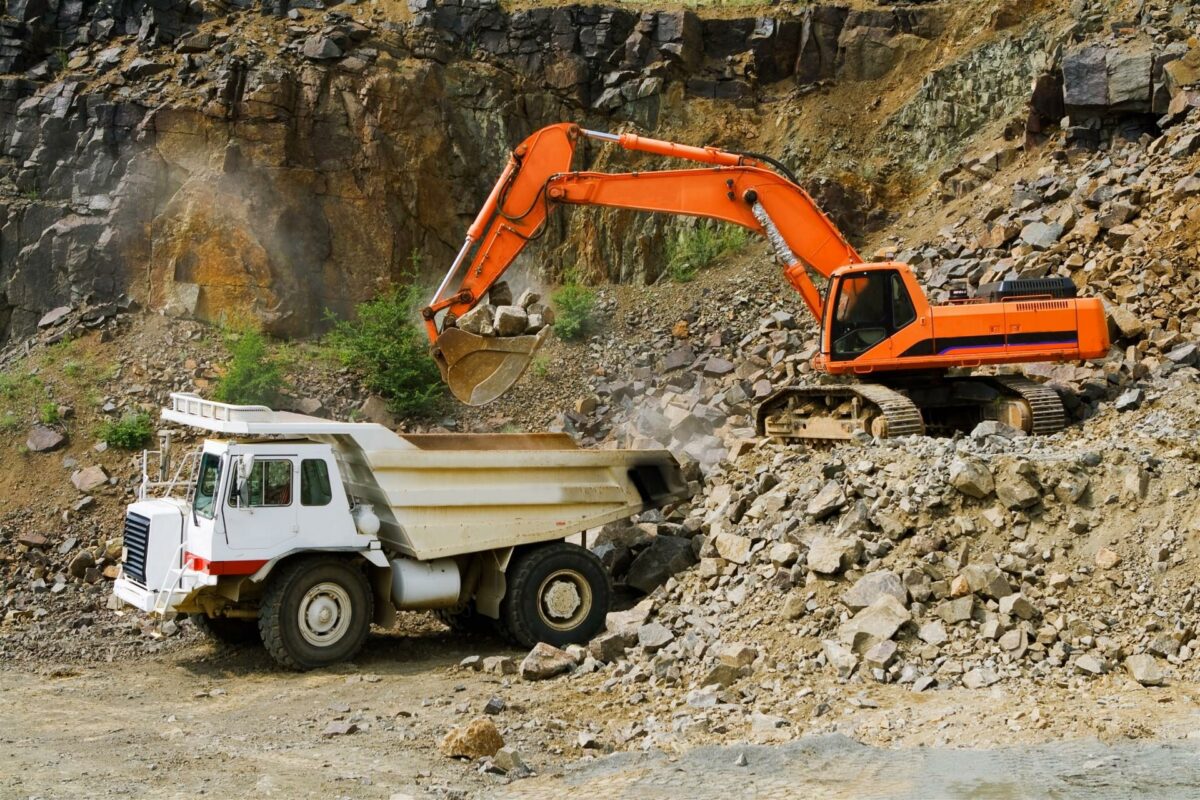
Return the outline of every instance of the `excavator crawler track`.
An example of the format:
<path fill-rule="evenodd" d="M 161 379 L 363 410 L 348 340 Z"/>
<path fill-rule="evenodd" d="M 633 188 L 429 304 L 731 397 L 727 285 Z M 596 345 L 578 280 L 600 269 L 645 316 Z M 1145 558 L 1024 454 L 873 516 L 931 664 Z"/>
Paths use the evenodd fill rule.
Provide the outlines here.
<path fill-rule="evenodd" d="M 954 377 L 941 385 L 953 397 L 956 391 L 963 394 L 957 399 L 937 401 L 935 392 L 913 390 L 914 396 L 880 384 L 838 385 L 806 388 L 792 387 L 775 392 L 760 405 L 755 419 L 759 435 L 788 440 L 827 442 L 852 439 L 860 433 L 885 438 L 924 434 L 928 431 L 949 433 L 951 429 L 967 430 L 981 419 L 994 419 L 1024 430 L 1033 435 L 1048 435 L 1062 430 L 1066 424 L 1066 415 L 1061 399 L 1054 390 L 1018 375 Z M 946 412 L 947 407 L 958 408 L 957 424 L 947 423 Z M 974 393 L 977 406 L 967 400 Z M 929 424 L 926 414 L 936 421 Z"/>
<path fill-rule="evenodd" d="M 759 435 L 792 440 L 825 441 L 850 440 L 860 433 L 890 438 L 924 434 L 925 426 L 919 409 L 903 394 L 878 384 L 862 384 L 805 388 L 791 387 L 774 392 L 757 408 L 756 423 Z"/>
<path fill-rule="evenodd" d="M 1002 375 L 985 378 L 978 378 L 991 384 L 1005 394 L 1023 400 L 1028 406 L 1031 415 L 1031 419 L 1027 432 L 1036 435 L 1050 435 L 1066 428 L 1066 413 L 1060 396 L 1052 388 L 1039 384 L 1019 375 Z"/>

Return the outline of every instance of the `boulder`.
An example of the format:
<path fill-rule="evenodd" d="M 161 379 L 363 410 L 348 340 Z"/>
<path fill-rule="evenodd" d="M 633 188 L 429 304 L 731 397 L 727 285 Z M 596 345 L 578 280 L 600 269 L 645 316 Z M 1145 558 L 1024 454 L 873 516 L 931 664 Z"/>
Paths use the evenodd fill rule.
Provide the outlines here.
<path fill-rule="evenodd" d="M 343 51 L 330 37 L 319 35 L 314 35 L 307 38 L 304 42 L 301 52 L 307 58 L 315 60 L 330 60 L 342 57 Z"/>
<path fill-rule="evenodd" d="M 900 601 L 890 594 L 884 594 L 870 606 L 862 610 L 839 628 L 838 637 L 841 642 L 849 646 L 857 653 L 862 653 L 881 641 L 891 639 L 903 624 L 911 620 L 911 614 Z"/>
<path fill-rule="evenodd" d="M 576 659 L 567 652 L 540 641 L 530 652 L 520 664 L 520 677 L 531 681 L 548 679 L 569 671 L 575 667 L 577 663 Z"/>
<path fill-rule="evenodd" d="M 71 482 L 78 491 L 86 493 L 91 492 L 107 483 L 108 475 L 102 466 L 96 465 L 75 471 L 71 476 Z"/>
<path fill-rule="evenodd" d="M 442 740 L 439 746 L 440 752 L 447 757 L 473 759 L 494 756 L 504 745 L 504 741 L 495 724 L 485 716 L 473 720 L 465 726 L 452 728 Z"/>
<path fill-rule="evenodd" d="M 714 539 L 714 546 L 720 556 L 726 560 L 743 566 L 749 562 L 750 552 L 753 542 L 747 537 L 734 534 L 720 533 Z"/>
<path fill-rule="evenodd" d="M 854 612 L 872 605 L 884 595 L 890 595 L 894 597 L 904 606 L 908 606 L 908 593 L 899 576 L 889 571 L 876 571 L 865 575 L 856 582 L 851 589 L 842 595 L 841 601 Z"/>
<path fill-rule="evenodd" d="M 496 309 L 493 321 L 493 326 L 498 336 L 505 337 L 516 336 L 525 333 L 528 323 L 528 315 L 524 309 L 516 305 L 499 305 Z"/>
<path fill-rule="evenodd" d="M 1022 509 L 1029 508 L 1037 504 L 1041 498 L 1041 491 L 1027 477 L 1013 470 L 1007 470 L 995 478 L 995 490 L 997 497 L 1004 506 L 1010 509 Z"/>
<path fill-rule="evenodd" d="M 637 638 L 638 644 L 650 653 L 655 652 L 670 643 L 674 638 L 674 634 L 659 622 L 653 622 L 639 627 Z"/>
<path fill-rule="evenodd" d="M 817 522 L 830 516 L 845 505 L 846 499 L 844 492 L 839 482 L 835 480 L 830 480 L 825 483 L 817 494 L 809 502 L 806 507 L 806 513 L 813 517 Z"/>
<path fill-rule="evenodd" d="M 950 466 L 949 477 L 951 485 L 960 492 L 974 498 L 981 499 L 988 497 L 994 490 L 995 482 L 991 472 L 983 461 L 973 458 L 960 459 L 953 460 Z"/>
<path fill-rule="evenodd" d="M 495 329 L 493 323 L 496 313 L 495 307 L 490 304 L 481 303 L 468 311 L 458 318 L 455 324 L 461 331 L 482 336 L 490 336 L 495 335 Z"/>
<path fill-rule="evenodd" d="M 862 554 L 862 543 L 858 538 L 846 539 L 818 536 L 810 544 L 807 560 L 807 567 L 818 574 L 836 574 L 856 563 Z"/>
<path fill-rule="evenodd" d="M 648 594 L 666 582 L 668 578 L 696 563 L 696 558 L 690 540 L 680 537 L 665 535 L 658 535 L 652 540 L 651 544 L 637 555 L 630 566 L 625 579 L 625 584 Z"/>
<path fill-rule="evenodd" d="M 1164 676 L 1155 658 L 1148 654 L 1135 654 L 1127 657 L 1124 662 L 1124 666 L 1131 677 L 1140 684 L 1144 686 L 1159 686 L 1163 684 Z"/>
<path fill-rule="evenodd" d="M 26 440 L 26 448 L 32 452 L 47 452 L 58 448 L 64 443 L 65 437 L 58 431 L 43 425 L 35 425 L 30 431 Z"/>

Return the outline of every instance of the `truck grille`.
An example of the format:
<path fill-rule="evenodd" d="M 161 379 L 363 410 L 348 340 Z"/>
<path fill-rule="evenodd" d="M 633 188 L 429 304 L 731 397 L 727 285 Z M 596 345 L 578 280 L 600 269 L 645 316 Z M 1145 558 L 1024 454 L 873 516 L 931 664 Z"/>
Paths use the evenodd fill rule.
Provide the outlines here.
<path fill-rule="evenodd" d="M 123 541 L 126 552 L 124 562 L 124 571 L 127 576 L 145 585 L 147 579 L 145 575 L 150 523 L 149 518 L 130 512 L 126 516 Z"/>

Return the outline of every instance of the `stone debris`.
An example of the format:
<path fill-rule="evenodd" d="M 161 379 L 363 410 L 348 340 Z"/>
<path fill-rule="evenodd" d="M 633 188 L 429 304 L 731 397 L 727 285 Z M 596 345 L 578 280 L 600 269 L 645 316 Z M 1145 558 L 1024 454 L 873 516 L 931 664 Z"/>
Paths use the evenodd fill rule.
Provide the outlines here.
<path fill-rule="evenodd" d="M 485 716 L 473 720 L 464 726 L 452 728 L 441 741 L 438 749 L 445 757 L 473 759 L 495 756 L 504 745 L 503 737 L 494 723 Z"/>
<path fill-rule="evenodd" d="M 542 642 L 536 645 L 520 664 L 519 672 L 521 677 L 526 680 L 532 681 L 548 679 L 570 671 L 577 665 L 577 659 L 569 653 Z"/>

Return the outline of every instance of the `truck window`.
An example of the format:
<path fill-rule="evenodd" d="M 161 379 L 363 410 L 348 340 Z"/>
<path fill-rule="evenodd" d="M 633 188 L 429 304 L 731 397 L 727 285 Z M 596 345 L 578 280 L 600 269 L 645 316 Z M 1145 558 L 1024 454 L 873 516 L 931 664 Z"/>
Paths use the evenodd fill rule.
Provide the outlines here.
<path fill-rule="evenodd" d="M 305 506 L 324 506 L 331 502 L 332 497 L 327 464 L 323 459 L 303 459 L 301 463 L 301 503 Z"/>
<path fill-rule="evenodd" d="M 218 484 L 220 469 L 220 458 L 212 453 L 207 453 L 202 456 L 199 468 L 193 507 L 197 515 L 211 519 L 214 513 L 214 503 L 216 488 Z"/>
<path fill-rule="evenodd" d="M 229 506 L 260 507 L 268 507 L 289 506 L 292 501 L 292 462 L 288 460 L 257 460 L 247 481 L 245 496 L 239 500 L 235 485 L 230 488 Z"/>

